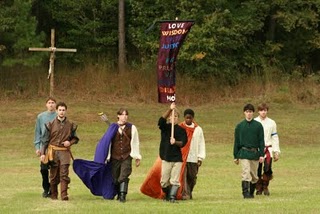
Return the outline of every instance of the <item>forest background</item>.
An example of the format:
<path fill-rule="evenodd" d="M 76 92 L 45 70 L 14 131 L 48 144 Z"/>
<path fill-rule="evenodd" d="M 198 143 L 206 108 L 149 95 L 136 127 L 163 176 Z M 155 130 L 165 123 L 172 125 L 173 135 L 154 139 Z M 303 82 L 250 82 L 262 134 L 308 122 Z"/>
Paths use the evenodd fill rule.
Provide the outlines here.
<path fill-rule="evenodd" d="M 242 0 L 161 0 L 0 0 L 0 207 L 0 213 L 104 213 L 110 211 L 117 213 L 167 213 L 319 213 L 319 136 L 320 84 L 320 39 L 319 28 L 320 0 Z M 107 201 L 92 195 L 71 169 L 70 202 L 52 201 L 41 198 L 39 161 L 34 152 L 33 139 L 35 116 L 46 108 L 44 102 L 49 94 L 48 67 L 49 53 L 29 52 L 28 47 L 50 47 L 50 31 L 53 27 L 56 33 L 56 46 L 62 48 L 76 48 L 78 53 L 56 53 L 55 68 L 55 96 L 59 101 L 64 100 L 68 105 L 68 114 L 79 126 L 80 144 L 72 148 L 75 157 L 92 160 L 96 144 L 106 129 L 106 125 L 100 121 L 97 112 L 104 111 L 113 122 L 119 106 L 129 107 L 131 121 L 138 127 L 143 159 L 142 167 L 134 168 L 131 178 L 127 203 L 123 206 L 115 201 Z M 159 43 L 159 20 L 172 20 L 177 17 L 181 20 L 194 20 L 195 22 L 179 54 L 177 62 L 177 105 L 180 111 L 190 106 L 196 113 L 196 119 L 203 128 L 206 140 L 207 156 L 200 171 L 193 200 L 180 202 L 174 205 L 142 195 L 139 189 L 158 153 L 159 133 L 156 124 L 158 118 L 169 106 L 157 104 L 157 87 L 156 62 Z M 242 200 L 240 182 L 240 168 L 233 163 L 232 151 L 234 126 L 243 118 L 242 108 L 248 101 L 255 105 L 263 101 L 271 105 L 270 117 L 276 120 L 281 143 L 281 158 L 274 166 L 275 177 L 271 184 L 271 197 L 261 196 L 249 201 Z M 125 7 L 125 69 L 119 69 L 119 54 L 118 6 L 121 2 Z"/>
<path fill-rule="evenodd" d="M 134 102 L 156 102 L 156 61 L 159 43 L 159 26 L 156 21 L 165 20 L 172 20 L 177 17 L 181 20 L 194 20 L 195 24 L 188 35 L 178 57 L 177 66 L 177 101 L 184 103 L 199 104 L 211 102 L 230 101 L 240 98 L 249 97 L 278 102 L 300 102 L 310 104 L 319 103 L 320 67 L 320 16 L 320 2 L 316 0 L 278 0 L 264 1 L 250 0 L 246 1 L 208 0 L 193 1 L 183 0 L 147 0 L 143 1 L 113 0 L 99 0 L 95 1 L 85 0 L 1 0 L 0 6 L 0 97 L 5 98 L 28 98 L 48 95 L 48 81 L 46 81 L 49 53 L 29 52 L 28 47 L 50 47 L 50 29 L 54 28 L 56 32 L 56 47 L 78 49 L 77 53 L 56 53 L 56 60 L 56 94 L 62 98 L 69 95 L 87 99 L 107 99 L 113 101 L 120 99 L 128 99 Z M 119 38 L 118 29 L 118 6 L 121 2 L 124 6 L 125 32 L 125 70 L 119 71 L 118 56 Z M 154 28 L 148 29 L 153 24 Z"/>

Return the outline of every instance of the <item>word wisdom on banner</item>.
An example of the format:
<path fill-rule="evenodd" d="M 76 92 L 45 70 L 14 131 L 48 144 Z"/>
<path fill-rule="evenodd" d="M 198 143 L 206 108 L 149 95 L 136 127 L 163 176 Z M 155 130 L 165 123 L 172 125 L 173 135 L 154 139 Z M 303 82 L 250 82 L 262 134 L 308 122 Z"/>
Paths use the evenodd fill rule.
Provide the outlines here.
<path fill-rule="evenodd" d="M 158 102 L 163 103 L 174 102 L 176 99 L 176 91 L 175 93 L 176 85 L 176 81 L 175 66 L 179 50 L 183 43 L 183 42 L 191 28 L 194 23 L 193 21 L 162 21 L 161 24 L 161 29 L 160 44 L 158 54 L 157 65 L 158 87 Z"/>

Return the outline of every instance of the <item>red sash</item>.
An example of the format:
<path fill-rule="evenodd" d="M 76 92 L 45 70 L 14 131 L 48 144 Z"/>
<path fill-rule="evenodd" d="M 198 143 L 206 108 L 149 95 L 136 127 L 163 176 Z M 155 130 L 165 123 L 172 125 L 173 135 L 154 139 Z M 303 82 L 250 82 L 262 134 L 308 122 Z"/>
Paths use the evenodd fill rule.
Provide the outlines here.
<path fill-rule="evenodd" d="M 273 146 L 266 146 L 264 150 L 266 162 L 268 165 L 269 167 L 270 165 L 271 159 L 271 155 L 268 148 Z"/>

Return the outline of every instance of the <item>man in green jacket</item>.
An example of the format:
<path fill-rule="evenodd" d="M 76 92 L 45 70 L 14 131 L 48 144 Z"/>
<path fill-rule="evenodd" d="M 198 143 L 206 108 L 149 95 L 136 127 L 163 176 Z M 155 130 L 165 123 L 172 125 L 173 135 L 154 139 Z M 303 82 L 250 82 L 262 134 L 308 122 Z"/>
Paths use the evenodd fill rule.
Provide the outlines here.
<path fill-rule="evenodd" d="M 235 129 L 234 138 L 234 153 L 233 151 L 235 165 L 241 163 L 242 169 L 242 194 L 245 199 L 254 197 L 254 193 L 256 184 L 258 180 L 257 171 L 259 163 L 263 163 L 264 159 L 264 132 L 262 124 L 257 121 L 253 120 L 254 107 L 252 104 L 248 104 L 243 107 L 245 119 L 238 124 Z"/>

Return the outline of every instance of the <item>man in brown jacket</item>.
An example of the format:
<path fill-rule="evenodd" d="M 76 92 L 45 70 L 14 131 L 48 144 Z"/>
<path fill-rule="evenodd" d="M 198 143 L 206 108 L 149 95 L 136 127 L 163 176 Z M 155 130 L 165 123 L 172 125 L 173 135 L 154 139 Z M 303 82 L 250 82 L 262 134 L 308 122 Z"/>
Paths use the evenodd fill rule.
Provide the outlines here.
<path fill-rule="evenodd" d="M 68 200 L 68 184 L 70 183 L 69 172 L 70 161 L 72 156 L 70 149 L 71 145 L 78 143 L 79 139 L 76 135 L 77 126 L 66 118 L 67 106 L 65 103 L 61 102 L 56 105 L 57 113 L 57 117 L 52 121 L 46 124 L 46 129 L 44 135 L 42 139 L 41 157 L 41 161 L 44 162 L 49 161 L 50 166 L 50 179 L 51 199 L 57 199 L 58 193 L 57 187 L 60 182 L 61 200 Z"/>

